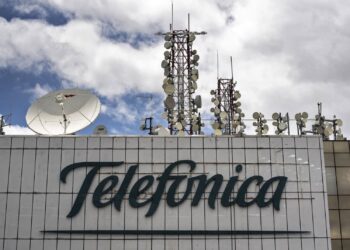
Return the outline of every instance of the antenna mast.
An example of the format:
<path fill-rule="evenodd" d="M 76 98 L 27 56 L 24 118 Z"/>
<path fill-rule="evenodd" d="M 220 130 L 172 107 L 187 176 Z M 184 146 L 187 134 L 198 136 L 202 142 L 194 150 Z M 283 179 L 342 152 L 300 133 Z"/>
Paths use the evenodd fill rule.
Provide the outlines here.
<path fill-rule="evenodd" d="M 210 111 L 214 113 L 215 119 L 214 123 L 211 124 L 217 136 L 222 134 L 229 135 L 241 135 L 244 133 L 245 125 L 242 120 L 244 114 L 240 108 L 241 104 L 238 100 L 241 96 L 240 92 L 235 89 L 237 82 L 235 82 L 233 78 L 233 74 L 232 57 L 230 57 L 231 67 L 231 78 L 219 78 L 219 72 L 217 78 L 217 89 L 211 91 L 211 95 L 213 96 L 211 100 L 215 106 Z M 219 68 L 218 63 L 217 68 Z"/>
<path fill-rule="evenodd" d="M 185 133 L 190 135 L 201 133 L 201 129 L 204 125 L 201 120 L 198 110 L 202 105 L 200 96 L 198 95 L 194 97 L 194 94 L 197 88 L 198 72 L 198 64 L 199 56 L 192 46 L 197 35 L 203 35 L 207 33 L 202 31 L 203 32 L 190 31 L 190 14 L 188 14 L 188 29 L 182 30 L 173 30 L 173 24 L 169 32 L 161 33 L 164 37 L 165 42 L 164 46 L 166 50 L 164 53 L 164 59 L 161 64 L 164 71 L 165 78 L 163 82 L 163 89 L 167 96 L 164 102 L 165 106 L 165 112 L 162 116 L 167 118 L 170 134 L 184 135 Z M 172 5 L 172 19 L 173 17 L 173 3 Z"/>
<path fill-rule="evenodd" d="M 7 126 L 11 126 L 10 125 L 11 122 L 10 122 L 12 114 L 7 114 L 9 115 L 1 116 L 0 119 L 0 135 L 5 135 L 4 129 L 3 128 Z"/>

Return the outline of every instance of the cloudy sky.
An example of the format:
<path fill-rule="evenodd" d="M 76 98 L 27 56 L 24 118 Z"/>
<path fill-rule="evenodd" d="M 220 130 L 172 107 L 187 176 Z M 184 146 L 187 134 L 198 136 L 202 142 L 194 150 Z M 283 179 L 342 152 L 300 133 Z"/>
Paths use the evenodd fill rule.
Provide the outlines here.
<path fill-rule="evenodd" d="M 30 133 L 25 124 L 25 115 L 28 108 L 35 99 L 52 90 L 76 87 L 89 89 L 99 96 L 103 105 L 102 112 L 94 125 L 105 124 L 112 134 L 143 134 L 138 130 L 142 117 L 154 115 L 159 123 L 165 124 L 160 117 L 163 107 L 162 81 L 163 77 L 160 65 L 164 49 L 162 39 L 154 33 L 168 30 L 171 19 L 171 0 L 73 0 L 0 0 L 0 114 L 12 113 L 12 127 L 6 129 L 8 133 Z M 220 57 L 220 77 L 230 77 L 229 57 L 233 56 L 234 76 L 238 83 L 237 87 L 242 93 L 242 108 L 248 119 L 254 111 L 263 112 L 269 119 L 274 111 L 287 112 L 293 117 L 296 112 L 307 111 L 313 117 L 317 111 L 317 102 L 322 102 L 324 114 L 331 119 L 335 115 L 344 120 L 344 135 L 350 136 L 350 5 L 344 0 L 281 0 L 277 1 L 267 0 L 174 0 L 174 29 L 185 29 L 187 22 L 187 13 L 191 13 L 191 28 L 198 31 L 204 30 L 209 34 L 197 38 L 194 44 L 200 55 L 200 75 L 197 93 L 203 96 L 202 115 L 211 120 L 209 90 L 215 88 L 217 75 L 216 56 L 218 50 Z M 91 133 L 93 125 L 80 133 L 85 134 Z M 207 126 L 206 133 L 211 134 L 211 129 Z"/>

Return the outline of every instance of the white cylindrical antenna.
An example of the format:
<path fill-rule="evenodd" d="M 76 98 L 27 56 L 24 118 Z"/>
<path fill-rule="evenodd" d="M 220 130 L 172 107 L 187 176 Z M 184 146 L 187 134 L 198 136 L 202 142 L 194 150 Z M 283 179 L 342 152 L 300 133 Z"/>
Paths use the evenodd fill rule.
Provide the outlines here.
<path fill-rule="evenodd" d="M 188 13 L 188 31 L 190 31 L 190 13 Z"/>
<path fill-rule="evenodd" d="M 231 70 L 231 78 L 233 81 L 233 67 L 232 56 L 230 56 Z"/>
<path fill-rule="evenodd" d="M 174 20 L 174 16 L 173 12 L 174 14 L 173 7 L 173 2 L 172 0 L 171 7 L 171 25 L 170 30 L 173 31 L 173 30 L 174 24 L 173 26 Z"/>

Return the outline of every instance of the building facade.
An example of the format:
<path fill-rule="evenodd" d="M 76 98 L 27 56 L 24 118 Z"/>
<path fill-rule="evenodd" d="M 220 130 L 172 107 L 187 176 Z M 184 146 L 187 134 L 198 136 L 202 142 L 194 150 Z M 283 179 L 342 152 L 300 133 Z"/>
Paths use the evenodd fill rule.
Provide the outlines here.
<path fill-rule="evenodd" d="M 49 249 L 82 249 L 179 249 L 300 250 L 330 250 L 331 246 L 323 148 L 321 137 L 268 136 L 260 137 L 253 136 L 241 137 L 224 136 L 218 137 L 104 137 L 80 136 L 58 137 L 24 136 L 1 136 L 0 144 L 0 249 L 30 249 L 34 250 Z M 331 221 L 337 216 L 346 216 L 340 208 L 340 192 L 331 195 L 329 200 L 338 199 L 337 207 L 331 206 Z M 340 235 L 345 232 L 342 227 Z M 338 185 L 338 191 L 343 187 Z"/>
<path fill-rule="evenodd" d="M 350 164 L 349 141 L 324 141 L 324 147 L 327 184 L 329 207 L 330 223 L 331 227 L 332 245 L 332 250 L 345 250 L 350 249 Z"/>

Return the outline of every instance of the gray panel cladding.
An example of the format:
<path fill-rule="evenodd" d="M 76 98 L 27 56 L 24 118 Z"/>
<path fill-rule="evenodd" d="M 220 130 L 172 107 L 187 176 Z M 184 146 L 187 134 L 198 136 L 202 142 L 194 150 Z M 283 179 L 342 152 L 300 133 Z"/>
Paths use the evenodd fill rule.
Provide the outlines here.
<path fill-rule="evenodd" d="M 228 249 L 257 250 L 261 249 L 330 250 L 330 237 L 322 142 L 319 137 L 270 136 L 260 137 L 251 136 L 236 138 L 227 136 L 217 137 L 103 137 L 82 136 L 62 137 L 20 136 L 1 136 L 0 141 L 0 249 L 56 249 L 182 249 Z M 260 206 L 256 199 L 268 180 L 277 176 L 284 177 L 286 181 L 277 207 L 272 200 L 280 183 L 275 182 L 265 188 L 264 202 L 272 201 L 265 206 Z M 110 164 L 98 169 L 92 174 L 93 166 L 74 168 L 63 179 L 59 176 L 67 166 L 88 163 L 97 164 L 123 162 L 115 168 Z M 194 162 L 196 167 L 191 170 L 187 165 L 178 165 L 165 179 L 164 171 L 176 161 Z M 155 210 L 147 216 L 158 191 L 159 202 Z M 79 198 L 80 202 L 79 211 L 72 216 L 68 216 Z M 90 173 L 91 177 L 87 190 L 79 194 Z M 201 185 L 198 176 L 205 176 L 207 181 L 198 194 Z M 127 185 L 125 181 L 133 166 L 137 166 Z M 223 203 L 223 197 L 233 204 Z M 163 182 L 164 186 L 160 193 L 159 187 Z M 189 180 L 193 180 L 189 188 Z"/>

